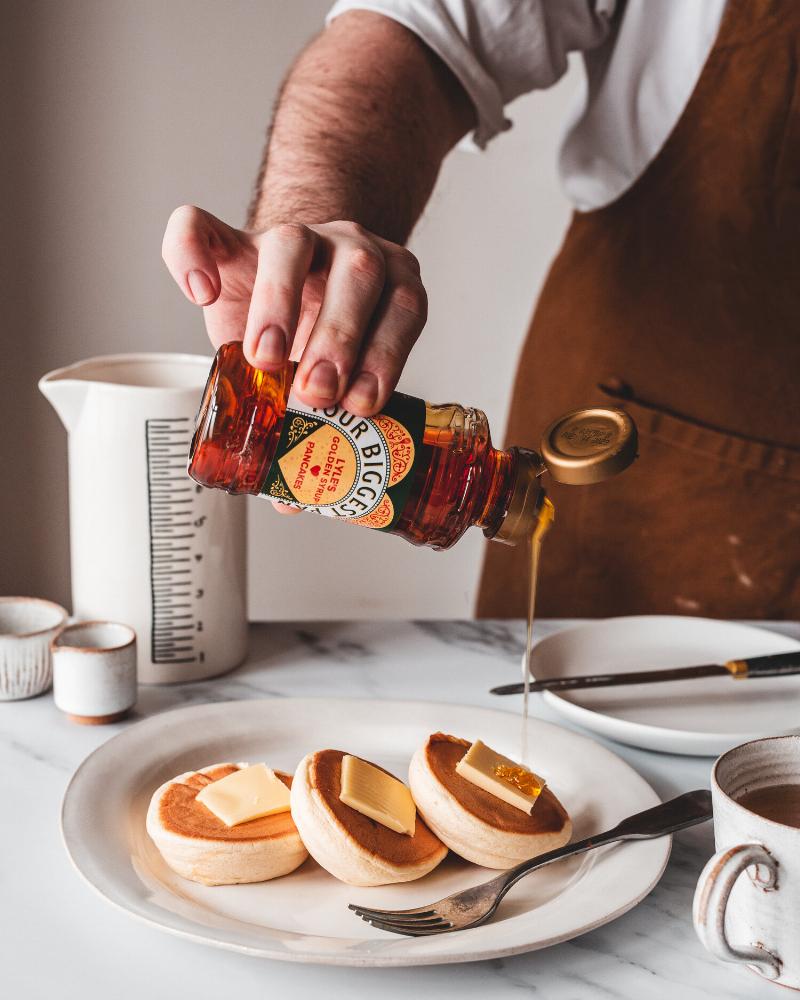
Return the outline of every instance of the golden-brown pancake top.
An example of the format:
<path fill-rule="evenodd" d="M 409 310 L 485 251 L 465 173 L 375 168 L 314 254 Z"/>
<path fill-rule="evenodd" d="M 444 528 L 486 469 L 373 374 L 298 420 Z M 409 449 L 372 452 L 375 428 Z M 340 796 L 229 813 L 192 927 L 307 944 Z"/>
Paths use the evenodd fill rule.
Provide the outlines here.
<path fill-rule="evenodd" d="M 456 772 L 456 766 L 472 744 L 468 741 L 441 733 L 437 733 L 430 736 L 425 747 L 425 755 L 428 765 L 439 782 L 454 796 L 461 806 L 474 816 L 497 829 L 513 833 L 525 834 L 558 833 L 563 829 L 568 819 L 568 814 L 554 794 L 546 786 L 537 800 L 531 814 L 527 814 L 467 780 Z"/>
<path fill-rule="evenodd" d="M 297 830 L 289 811 L 258 818 L 230 827 L 217 817 L 205 806 L 196 800 L 196 796 L 203 787 L 240 769 L 233 765 L 221 765 L 203 773 L 195 773 L 181 782 L 175 781 L 168 788 L 162 797 L 159 806 L 159 819 L 166 829 L 184 836 L 199 839 L 241 841 L 276 839 L 289 835 L 297 835 Z M 292 779 L 290 775 L 277 771 L 275 773 L 286 786 L 291 788 Z"/>
<path fill-rule="evenodd" d="M 326 749 L 314 754 L 309 767 L 309 779 L 312 786 L 318 793 L 344 829 L 358 845 L 372 854 L 396 865 L 414 865 L 424 861 L 442 850 L 443 845 L 425 824 L 421 816 L 417 812 L 414 836 L 398 833 L 367 817 L 340 801 L 342 760 L 345 755 L 344 751 Z"/>

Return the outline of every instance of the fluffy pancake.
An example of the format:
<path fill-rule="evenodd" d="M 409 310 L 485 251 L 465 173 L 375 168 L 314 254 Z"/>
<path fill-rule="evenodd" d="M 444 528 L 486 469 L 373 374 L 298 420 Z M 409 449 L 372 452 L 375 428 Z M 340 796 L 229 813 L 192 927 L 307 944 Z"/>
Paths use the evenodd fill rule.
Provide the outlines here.
<path fill-rule="evenodd" d="M 147 831 L 169 866 L 182 877 L 208 885 L 232 884 L 263 881 L 289 873 L 301 865 L 308 855 L 289 811 L 262 817 L 229 827 L 195 798 L 206 785 L 250 765 L 225 763 L 180 775 L 163 784 L 154 794 L 149 805 L 146 822 Z M 291 775 L 276 770 L 276 774 L 289 789 L 292 784 Z"/>
<path fill-rule="evenodd" d="M 418 814 L 414 836 L 397 833 L 370 819 L 340 801 L 342 759 L 346 755 L 343 751 L 328 749 L 307 755 L 298 766 L 291 789 L 291 805 L 292 817 L 309 852 L 321 866 L 342 881 L 353 885 L 372 886 L 413 880 L 426 874 L 438 865 L 447 854 L 447 849 L 431 831 Z"/>
<path fill-rule="evenodd" d="M 567 812 L 549 788 L 544 789 L 529 815 L 468 781 L 456 772 L 455 767 L 471 745 L 468 741 L 436 732 L 414 753 L 409 770 L 409 785 L 419 812 L 439 839 L 462 858 L 486 867 L 504 869 L 570 842 L 572 825 Z"/>

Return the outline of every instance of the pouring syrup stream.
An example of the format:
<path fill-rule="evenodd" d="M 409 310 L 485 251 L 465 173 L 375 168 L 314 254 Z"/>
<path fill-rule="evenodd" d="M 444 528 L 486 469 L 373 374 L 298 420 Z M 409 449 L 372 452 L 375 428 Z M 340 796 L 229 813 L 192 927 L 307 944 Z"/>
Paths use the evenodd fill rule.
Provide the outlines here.
<path fill-rule="evenodd" d="M 526 645 L 523 660 L 523 697 L 520 762 L 523 766 L 528 767 L 528 748 L 527 725 L 528 717 L 531 669 L 531 661 L 538 573 L 542 541 L 554 520 L 554 506 L 546 496 L 538 513 L 537 520 L 529 541 L 529 582 Z"/>

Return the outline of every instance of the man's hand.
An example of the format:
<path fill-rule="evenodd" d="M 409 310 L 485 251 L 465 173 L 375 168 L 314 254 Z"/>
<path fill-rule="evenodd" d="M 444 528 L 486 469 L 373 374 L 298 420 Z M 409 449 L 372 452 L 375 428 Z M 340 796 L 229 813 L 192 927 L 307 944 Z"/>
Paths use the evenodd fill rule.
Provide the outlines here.
<path fill-rule="evenodd" d="M 375 235 L 353 222 L 340 221 L 320 224 L 280 223 L 258 234 L 236 230 L 199 208 L 184 205 L 171 214 L 161 249 L 166 266 L 188 299 L 203 308 L 209 337 L 215 347 L 231 339 L 242 339 L 246 360 L 265 371 L 281 367 L 289 357 L 299 362 L 293 386 L 306 404 L 321 407 L 339 402 L 360 417 L 379 413 L 393 391 L 408 356 L 426 321 L 427 301 L 416 257 L 405 248 Z"/>

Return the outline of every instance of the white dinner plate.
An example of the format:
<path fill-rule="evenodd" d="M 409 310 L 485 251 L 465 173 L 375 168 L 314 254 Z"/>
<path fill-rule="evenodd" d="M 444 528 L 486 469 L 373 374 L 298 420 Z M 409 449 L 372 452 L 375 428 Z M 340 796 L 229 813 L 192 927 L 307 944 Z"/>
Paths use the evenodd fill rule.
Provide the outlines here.
<path fill-rule="evenodd" d="M 399 937 L 370 927 L 346 908 L 352 902 L 383 908 L 408 908 L 437 899 L 497 874 L 450 856 L 436 871 L 414 883 L 361 889 L 340 883 L 309 859 L 297 872 L 266 883 L 209 888 L 178 877 L 166 865 L 144 829 L 149 797 L 162 782 L 180 773 L 223 761 L 263 761 L 290 772 L 309 749 L 342 748 L 372 760 L 404 778 L 413 750 L 438 729 L 470 739 L 481 738 L 502 753 L 518 756 L 521 725 L 507 712 L 420 702 L 284 698 L 211 704 L 163 713 L 134 725 L 99 748 L 80 766 L 67 789 L 62 809 L 62 833 L 70 858 L 82 876 L 106 899 L 153 926 L 207 944 L 274 959 L 359 966 L 421 965 L 486 959 L 540 948 L 569 939 L 616 918 L 638 903 L 657 883 L 669 856 L 670 838 L 615 845 L 560 862 L 522 881 L 506 898 L 493 921 L 478 928 L 424 938 Z M 538 720 L 529 720 L 528 738 L 537 770 L 542 772 L 573 817 L 575 838 L 612 827 L 625 816 L 658 804 L 656 793 L 627 763 L 587 738 Z"/>
<path fill-rule="evenodd" d="M 633 746 L 687 755 L 718 755 L 745 741 L 769 735 L 800 732 L 800 675 L 756 680 L 738 680 L 722 677 L 543 694 L 552 707 L 565 717 L 591 731 Z M 702 618 L 674 616 L 630 616 L 599 621 L 561 631 L 542 640 L 533 650 L 531 670 L 535 679 L 705 664 L 800 649 L 799 642 L 780 634 L 752 626 Z"/>

